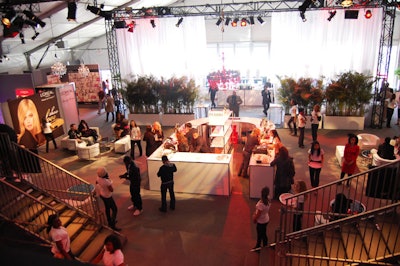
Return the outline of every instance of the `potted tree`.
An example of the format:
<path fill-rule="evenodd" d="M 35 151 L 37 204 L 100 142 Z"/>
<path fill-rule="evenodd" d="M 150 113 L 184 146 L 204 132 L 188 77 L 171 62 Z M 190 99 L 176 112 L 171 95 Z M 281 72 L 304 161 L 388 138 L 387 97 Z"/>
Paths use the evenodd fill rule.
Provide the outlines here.
<path fill-rule="evenodd" d="M 363 130 L 365 122 L 365 114 L 372 98 L 373 97 L 372 88 L 374 81 L 372 76 L 356 72 L 349 71 L 339 74 L 336 80 L 333 80 L 327 87 L 325 92 L 326 102 L 326 111 L 324 119 L 324 129 L 344 129 Z"/>

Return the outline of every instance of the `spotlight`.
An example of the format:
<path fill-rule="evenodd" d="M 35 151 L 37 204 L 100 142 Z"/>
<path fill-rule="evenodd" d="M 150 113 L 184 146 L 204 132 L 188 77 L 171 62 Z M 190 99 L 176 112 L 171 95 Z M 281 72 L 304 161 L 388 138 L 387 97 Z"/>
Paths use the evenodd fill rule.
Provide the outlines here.
<path fill-rule="evenodd" d="M 332 19 L 336 14 L 336 10 L 332 10 L 334 11 L 329 11 L 329 16 L 327 20 L 329 21 L 333 20 Z"/>
<path fill-rule="evenodd" d="M 370 19 L 372 17 L 372 13 L 371 10 L 367 10 L 365 13 L 365 15 L 364 15 L 366 19 Z"/>
<path fill-rule="evenodd" d="M 300 12 L 300 17 L 301 17 L 303 22 L 306 22 L 307 20 L 305 16 L 305 12 Z"/>
<path fill-rule="evenodd" d="M 265 22 L 260 15 L 259 17 L 258 15 L 257 19 L 262 26 Z"/>
<path fill-rule="evenodd" d="M 25 41 L 23 32 L 20 32 L 19 35 L 20 39 L 22 44 L 25 44 Z"/>
<path fill-rule="evenodd" d="M 236 18 L 232 21 L 231 26 L 233 27 L 237 27 L 237 23 L 239 20 L 240 19 Z"/>
<path fill-rule="evenodd" d="M 31 39 L 34 40 L 39 36 L 39 32 L 37 32 L 35 31 L 34 37 L 33 35 Z"/>
<path fill-rule="evenodd" d="M 228 16 L 225 20 L 225 26 L 228 26 L 231 20 L 230 16 L 229 18 Z"/>
<path fill-rule="evenodd" d="M 183 21 L 183 17 L 179 18 L 179 19 L 176 25 L 174 26 L 179 27 Z"/>
<path fill-rule="evenodd" d="M 152 18 L 152 20 L 150 20 L 150 22 L 153 28 L 157 27 L 156 26 L 155 22 Z"/>
<path fill-rule="evenodd" d="M 76 16 L 77 6 L 76 2 L 68 2 L 68 9 L 67 20 L 70 21 L 76 21 Z"/>
<path fill-rule="evenodd" d="M 135 23 L 133 20 L 131 23 L 127 25 L 128 29 L 128 33 L 129 32 L 133 33 L 134 31 Z"/>
<path fill-rule="evenodd" d="M 254 16 L 250 16 L 249 19 L 250 25 L 254 25 L 255 24 L 254 21 Z"/>
<path fill-rule="evenodd" d="M 243 27 L 247 26 L 247 19 L 243 18 L 242 19 L 240 23 L 241 27 Z"/>
<path fill-rule="evenodd" d="M 11 26 L 12 21 L 15 16 L 16 16 L 16 12 L 12 9 L 9 10 L 5 12 L 7 13 L 2 17 L 2 21 L 1 19 L 3 25 L 6 26 Z"/>
<path fill-rule="evenodd" d="M 341 2 L 340 5 L 345 8 L 348 7 L 354 6 L 353 5 L 353 1 L 351 0 L 345 0 Z"/>
<path fill-rule="evenodd" d="M 219 18 L 216 23 L 217 27 L 218 26 L 222 23 L 223 20 L 222 17 L 219 17 Z"/>
<path fill-rule="evenodd" d="M 42 28 L 45 27 L 46 23 L 44 22 L 30 11 L 28 10 L 24 10 L 23 12 L 28 19 L 36 23 L 37 24 L 39 24 Z"/>

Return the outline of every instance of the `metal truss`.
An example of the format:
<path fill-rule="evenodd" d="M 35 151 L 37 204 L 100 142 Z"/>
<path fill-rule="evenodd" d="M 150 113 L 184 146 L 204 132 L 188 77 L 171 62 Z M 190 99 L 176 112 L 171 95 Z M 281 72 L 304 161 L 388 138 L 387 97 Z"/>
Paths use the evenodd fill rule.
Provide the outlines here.
<path fill-rule="evenodd" d="M 118 91 L 122 90 L 122 85 L 120 69 L 118 53 L 117 44 L 116 33 L 113 26 L 114 24 L 112 20 L 105 20 L 106 32 L 106 39 L 108 50 L 109 63 L 111 74 L 111 80 L 112 88 L 117 90 Z"/>
<path fill-rule="evenodd" d="M 384 13 L 384 17 L 382 23 L 382 27 L 380 41 L 378 58 L 376 74 L 376 78 L 374 88 L 374 94 L 372 106 L 371 125 L 372 128 L 381 128 L 384 120 L 386 92 L 387 92 L 385 85 L 388 76 L 391 52 L 392 48 L 394 26 L 396 9 L 398 3 L 395 1 L 388 1 L 387 4 L 382 6 Z"/>

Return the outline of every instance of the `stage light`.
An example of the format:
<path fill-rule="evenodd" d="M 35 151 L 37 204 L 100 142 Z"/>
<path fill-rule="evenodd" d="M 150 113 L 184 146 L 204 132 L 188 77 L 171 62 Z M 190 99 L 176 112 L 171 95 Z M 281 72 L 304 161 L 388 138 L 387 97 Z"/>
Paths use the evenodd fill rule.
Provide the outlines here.
<path fill-rule="evenodd" d="M 237 27 L 237 23 L 239 20 L 240 19 L 236 18 L 232 21 L 231 26 L 233 27 Z"/>
<path fill-rule="evenodd" d="M 28 19 L 40 25 L 42 28 L 45 27 L 46 23 L 44 22 L 30 11 L 28 10 L 24 10 L 23 12 Z"/>
<path fill-rule="evenodd" d="M 11 24 L 14 17 L 15 19 L 16 13 L 13 9 L 9 9 L 11 10 L 6 11 L 5 15 L 2 18 L 2 24 L 5 26 L 11 26 Z"/>
<path fill-rule="evenodd" d="M 353 6 L 353 1 L 351 0 L 345 0 L 341 2 L 340 5 L 345 8 Z"/>
<path fill-rule="evenodd" d="M 216 23 L 217 27 L 218 26 L 222 23 L 223 20 L 222 17 L 219 17 L 219 18 Z"/>
<path fill-rule="evenodd" d="M 243 27 L 247 26 L 247 19 L 243 18 L 242 17 L 240 24 L 241 27 Z"/>
<path fill-rule="evenodd" d="M 305 16 L 305 12 L 300 12 L 300 17 L 301 17 L 303 22 L 306 22 L 307 20 Z"/>
<path fill-rule="evenodd" d="M 329 16 L 327 20 L 329 21 L 333 20 L 332 19 L 336 14 L 336 10 L 332 10 L 334 11 L 329 11 Z"/>
<path fill-rule="evenodd" d="M 228 26 L 231 20 L 230 16 L 229 18 L 228 16 L 225 20 L 225 26 Z"/>
<path fill-rule="evenodd" d="M 33 35 L 31 39 L 34 40 L 39 36 L 39 32 L 36 32 L 36 30 L 34 35 Z"/>
<path fill-rule="evenodd" d="M 249 19 L 250 25 L 254 25 L 255 24 L 254 21 L 254 16 L 250 16 Z"/>
<path fill-rule="evenodd" d="M 183 21 L 183 17 L 179 18 L 179 19 L 175 26 L 178 27 L 180 26 Z"/>
<path fill-rule="evenodd" d="M 76 21 L 76 16 L 77 6 L 76 2 L 68 2 L 68 7 L 67 20 L 70 21 Z"/>
<path fill-rule="evenodd" d="M 367 10 L 365 13 L 365 15 L 364 15 L 366 19 L 370 19 L 372 17 L 372 13 L 371 10 Z"/>
<path fill-rule="evenodd" d="M 259 17 L 258 15 L 257 19 L 261 25 L 265 24 L 265 22 L 260 15 Z"/>
<path fill-rule="evenodd" d="M 157 27 L 156 26 L 155 22 L 152 18 L 152 20 L 150 20 L 150 22 L 153 28 Z"/>
<path fill-rule="evenodd" d="M 127 28 L 126 22 L 123 20 L 121 21 L 114 21 L 114 28 L 116 29 Z"/>
<path fill-rule="evenodd" d="M 22 44 L 25 44 L 25 41 L 23 32 L 20 32 L 19 35 L 20 39 Z"/>

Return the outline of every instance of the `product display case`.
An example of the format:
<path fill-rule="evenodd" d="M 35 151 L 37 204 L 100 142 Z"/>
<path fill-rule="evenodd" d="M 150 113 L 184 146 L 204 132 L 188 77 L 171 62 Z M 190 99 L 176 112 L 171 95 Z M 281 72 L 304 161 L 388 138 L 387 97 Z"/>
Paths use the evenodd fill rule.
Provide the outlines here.
<path fill-rule="evenodd" d="M 230 137 L 232 133 L 232 121 L 230 118 L 232 114 L 232 111 L 225 110 L 221 111 L 209 111 L 209 120 L 208 124 L 211 130 L 210 136 L 211 140 L 211 148 L 216 148 L 221 150 L 221 153 L 228 153 L 230 149 L 231 145 L 230 141 Z"/>

